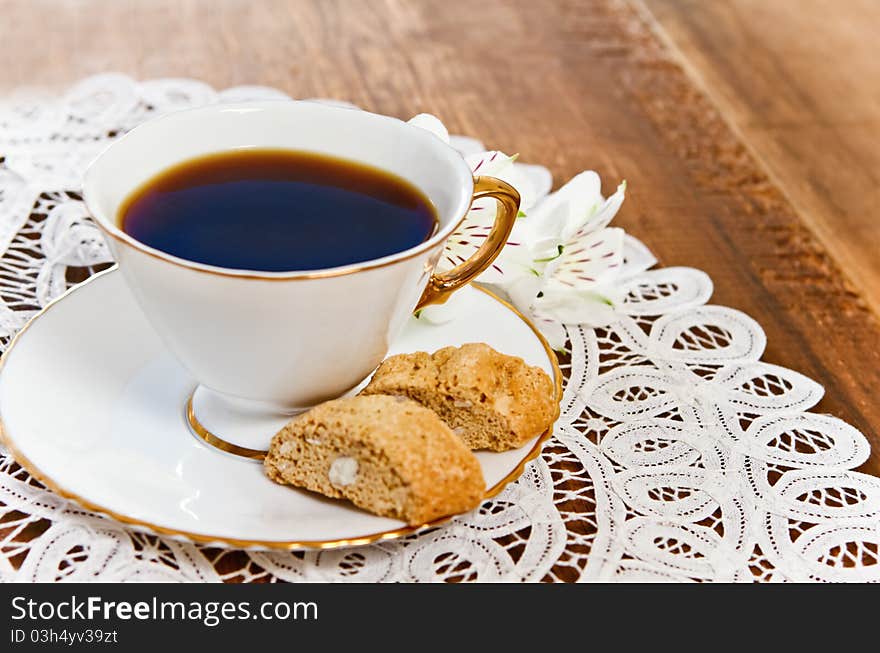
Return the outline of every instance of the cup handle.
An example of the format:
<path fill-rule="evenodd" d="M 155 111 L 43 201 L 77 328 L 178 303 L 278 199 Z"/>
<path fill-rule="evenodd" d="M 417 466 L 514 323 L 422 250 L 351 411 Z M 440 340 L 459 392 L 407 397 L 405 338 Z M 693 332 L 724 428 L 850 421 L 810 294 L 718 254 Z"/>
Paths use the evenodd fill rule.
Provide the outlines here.
<path fill-rule="evenodd" d="M 419 310 L 427 305 L 444 303 L 452 293 L 471 281 L 489 267 L 506 244 L 518 214 L 520 201 L 520 195 L 511 185 L 499 179 L 488 176 L 476 176 L 474 180 L 474 188 L 472 202 L 485 197 L 491 197 L 497 200 L 499 207 L 493 226 L 485 241 L 471 258 L 448 271 L 432 275 L 424 292 L 415 310 Z"/>

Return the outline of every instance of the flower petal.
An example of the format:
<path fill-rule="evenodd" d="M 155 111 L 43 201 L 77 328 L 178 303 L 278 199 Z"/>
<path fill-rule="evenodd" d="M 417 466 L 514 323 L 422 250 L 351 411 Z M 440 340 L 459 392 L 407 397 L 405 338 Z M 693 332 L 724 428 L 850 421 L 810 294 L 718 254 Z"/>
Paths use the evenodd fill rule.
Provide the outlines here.
<path fill-rule="evenodd" d="M 543 285 L 543 279 L 534 275 L 522 275 L 510 280 L 502 287 L 516 308 L 526 314 L 532 313 L 534 303 L 539 292 Z"/>
<path fill-rule="evenodd" d="M 590 217 L 582 229 L 593 231 L 606 227 L 616 215 L 625 198 L 626 183 L 624 180 L 618 187 L 615 193 L 601 203 L 601 204 Z"/>
<path fill-rule="evenodd" d="M 422 113 L 415 116 L 408 121 L 409 124 L 417 126 L 430 132 L 439 138 L 444 142 L 448 144 L 450 141 L 450 137 L 448 131 L 443 123 L 434 115 L 426 113 Z"/>
<path fill-rule="evenodd" d="M 495 177 L 513 186 L 518 192 L 520 196 L 520 210 L 527 213 L 530 211 L 540 196 L 535 181 L 545 188 L 547 181 L 546 177 L 536 170 L 542 167 L 515 163 L 517 156 L 511 156 L 499 151 L 487 151 L 466 156 L 466 160 L 475 175 L 483 175 Z"/>
<path fill-rule="evenodd" d="M 475 202 L 465 219 L 447 241 L 443 256 L 438 264 L 438 269 L 446 271 L 465 261 L 475 254 L 489 236 L 497 214 L 497 203 L 493 199 L 485 198 Z M 514 164 L 515 158 L 498 151 L 487 151 L 465 157 L 475 174 L 484 174 L 497 177 L 513 185 L 521 195 L 521 209 L 529 209 L 535 193 L 530 177 L 535 171 L 527 167 Z M 516 236 L 511 236 L 501 255 L 494 263 L 479 279 L 485 283 L 502 283 L 506 263 L 516 262 L 523 273 L 529 270 L 528 256 L 515 251 L 508 255 L 509 250 L 520 247 Z M 515 226 L 521 233 L 520 219 Z"/>
<path fill-rule="evenodd" d="M 614 301 L 600 292 L 577 290 L 565 292 L 557 292 L 545 289 L 542 296 L 534 301 L 534 310 L 536 314 L 552 317 L 565 324 L 585 324 L 591 326 L 603 326 L 615 321 L 617 317 L 617 312 L 614 307 Z"/>
<path fill-rule="evenodd" d="M 621 280 L 628 279 L 649 269 L 657 263 L 657 259 L 647 247 L 642 242 L 631 235 L 627 234 L 624 240 L 623 255 L 624 259 L 620 278 Z"/>
<path fill-rule="evenodd" d="M 443 254 L 438 264 L 438 269 L 442 271 L 448 270 L 464 262 L 475 254 L 488 237 L 495 219 L 494 200 L 488 199 L 484 202 L 475 203 L 463 221 L 452 235 L 447 240 Z"/>
<path fill-rule="evenodd" d="M 464 157 L 479 152 L 485 151 L 485 147 L 481 141 L 470 137 L 459 135 L 450 135 L 450 145 L 460 153 Z"/>
<path fill-rule="evenodd" d="M 466 292 L 457 292 L 453 294 L 447 299 L 445 303 L 429 305 L 418 311 L 418 319 L 425 322 L 436 325 L 440 325 L 448 323 L 463 315 L 467 315 L 474 304 L 476 300 L 474 291 L 468 291 Z"/>
<path fill-rule="evenodd" d="M 552 174 L 549 169 L 541 165 L 529 164 L 515 162 L 514 167 L 518 173 L 529 180 L 535 197 L 531 198 L 531 206 L 533 206 L 550 192 L 553 181 Z"/>
<path fill-rule="evenodd" d="M 552 349 L 559 351 L 563 350 L 567 341 L 567 334 L 562 323 L 557 320 L 550 318 L 532 315 L 531 318 L 535 326 L 537 326 L 541 333 L 548 342 Z"/>
<path fill-rule="evenodd" d="M 619 276 L 623 259 L 623 244 L 625 233 L 621 228 L 607 228 L 598 232 L 583 234 L 563 246 L 563 253 L 559 258 L 549 263 L 544 273 L 547 277 L 547 286 L 552 290 L 563 291 L 567 288 L 589 289 L 610 283 Z"/>
<path fill-rule="evenodd" d="M 566 228 L 568 221 L 568 213 L 567 206 L 557 204 L 545 209 L 531 211 L 522 222 L 523 237 L 527 245 L 536 250 L 535 259 L 547 258 L 550 252 L 555 252 L 558 245 L 563 243 L 564 239 L 562 235 Z"/>
<path fill-rule="evenodd" d="M 600 193 L 601 183 L 598 174 L 593 171 L 585 171 L 576 176 L 555 192 L 545 197 L 530 213 L 531 217 L 537 217 L 540 221 L 542 214 L 561 212 L 565 217 L 565 226 L 561 233 L 562 238 L 566 239 L 576 232 L 586 221 L 595 205 L 603 200 Z"/>
<path fill-rule="evenodd" d="M 580 230 L 587 228 L 592 217 L 603 199 L 601 193 L 601 183 L 598 175 L 593 171 L 586 171 L 576 176 L 558 191 L 561 200 L 567 203 L 569 216 L 566 228 L 562 235 L 566 239 L 570 238 Z"/>

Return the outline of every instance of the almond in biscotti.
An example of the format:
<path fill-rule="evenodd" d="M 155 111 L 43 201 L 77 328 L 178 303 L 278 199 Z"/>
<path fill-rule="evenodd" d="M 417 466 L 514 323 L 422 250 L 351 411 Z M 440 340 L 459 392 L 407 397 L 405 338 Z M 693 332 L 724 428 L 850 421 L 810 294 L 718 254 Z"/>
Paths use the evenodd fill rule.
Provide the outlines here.
<path fill-rule="evenodd" d="M 501 354 L 484 343 L 472 343 L 457 347 L 448 347 L 431 354 L 420 352 L 392 356 L 381 363 L 362 395 L 378 395 L 405 396 L 436 412 L 470 448 L 502 451 L 519 447 L 548 429 L 558 414 L 558 405 L 552 382 L 543 370 L 526 364 L 521 358 Z"/>
<path fill-rule="evenodd" d="M 419 525 L 442 517 L 467 511 L 478 506 L 486 492 L 481 466 L 473 454 L 435 413 L 403 397 L 359 396 L 326 402 L 295 418 L 274 436 L 264 463 L 265 472 L 274 481 L 308 489 L 330 497 L 347 499 L 356 505 L 373 513 L 403 520 L 412 525 Z"/>

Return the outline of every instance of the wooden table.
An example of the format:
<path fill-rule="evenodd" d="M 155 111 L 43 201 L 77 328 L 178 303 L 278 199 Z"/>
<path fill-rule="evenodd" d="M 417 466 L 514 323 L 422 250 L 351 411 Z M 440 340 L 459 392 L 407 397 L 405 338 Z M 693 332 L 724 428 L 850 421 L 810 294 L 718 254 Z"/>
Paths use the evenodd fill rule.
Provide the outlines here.
<path fill-rule="evenodd" d="M 217 87 L 248 83 L 273 85 L 296 97 L 325 96 L 345 99 L 371 110 L 404 117 L 425 111 L 440 115 L 452 131 L 479 136 L 489 145 L 550 166 L 559 182 L 588 167 L 599 171 L 609 190 L 624 177 L 630 185 L 618 223 L 645 241 L 665 265 L 689 265 L 705 270 L 715 281 L 714 302 L 742 309 L 763 324 L 769 340 L 765 360 L 795 369 L 823 383 L 828 393 L 818 409 L 839 416 L 865 432 L 875 452 L 862 469 L 880 475 L 880 349 L 878 239 L 877 76 L 879 63 L 873 55 L 880 14 L 871 2 L 844 2 L 850 17 L 821 2 L 677 2 L 673 0 L 560 0 L 553 2 L 517 0 L 284 0 L 261 2 L 194 0 L 0 0 L 0 35 L 5 59 L 0 69 L 0 93 L 22 84 L 62 87 L 88 74 L 116 69 L 137 77 L 183 76 L 200 78 Z"/>

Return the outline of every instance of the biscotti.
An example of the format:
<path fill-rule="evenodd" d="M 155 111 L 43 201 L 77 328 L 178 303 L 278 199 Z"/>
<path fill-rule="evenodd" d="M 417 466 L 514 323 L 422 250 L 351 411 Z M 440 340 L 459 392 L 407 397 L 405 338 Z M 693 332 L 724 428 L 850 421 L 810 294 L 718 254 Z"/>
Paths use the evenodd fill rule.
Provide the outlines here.
<path fill-rule="evenodd" d="M 376 395 L 405 396 L 436 412 L 470 448 L 501 451 L 519 447 L 551 426 L 558 413 L 558 406 L 551 380 L 543 370 L 528 365 L 520 358 L 504 355 L 482 343 L 472 343 L 457 347 L 446 347 L 432 354 L 421 352 L 392 356 L 381 363 L 362 395 Z"/>
<path fill-rule="evenodd" d="M 478 506 L 485 494 L 485 484 L 480 465 L 475 456 L 435 413 L 403 397 L 375 396 L 359 396 L 326 402 L 295 418 L 274 436 L 264 463 L 266 474 L 274 481 L 308 489 L 335 498 L 344 498 L 373 513 L 403 520 L 414 526 L 445 516 L 465 512 Z"/>

